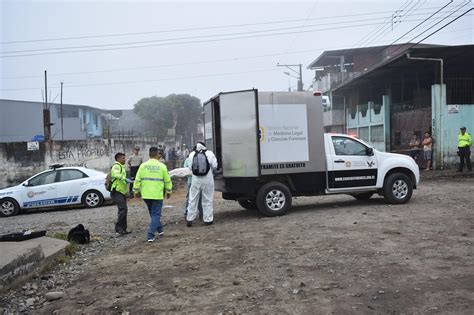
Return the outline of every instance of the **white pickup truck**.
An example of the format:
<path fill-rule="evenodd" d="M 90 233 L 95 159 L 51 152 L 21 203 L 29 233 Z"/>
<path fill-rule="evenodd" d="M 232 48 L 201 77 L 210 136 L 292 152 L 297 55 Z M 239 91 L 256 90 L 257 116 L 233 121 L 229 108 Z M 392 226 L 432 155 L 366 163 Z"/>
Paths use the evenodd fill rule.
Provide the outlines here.
<path fill-rule="evenodd" d="M 418 165 L 408 156 L 378 151 L 359 139 L 343 134 L 325 134 L 323 130 L 321 98 L 305 92 L 261 92 L 250 90 L 221 93 L 204 104 L 205 138 L 207 147 L 215 152 L 222 172 L 215 178 L 215 189 L 222 192 L 225 199 L 238 201 L 241 206 L 248 209 L 257 209 L 265 216 L 283 215 L 290 209 L 293 196 L 309 196 L 335 194 L 349 194 L 358 199 L 369 199 L 375 192 L 383 196 L 389 204 L 402 204 L 408 202 L 420 179 Z"/>

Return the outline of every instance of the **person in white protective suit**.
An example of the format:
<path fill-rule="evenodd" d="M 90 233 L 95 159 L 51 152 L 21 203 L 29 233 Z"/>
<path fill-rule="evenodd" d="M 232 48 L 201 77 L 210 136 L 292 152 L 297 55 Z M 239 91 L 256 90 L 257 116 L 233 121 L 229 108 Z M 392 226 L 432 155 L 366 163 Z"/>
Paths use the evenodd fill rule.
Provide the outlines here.
<path fill-rule="evenodd" d="M 216 157 L 213 152 L 206 149 L 205 144 L 199 141 L 196 145 L 196 150 L 190 153 L 189 157 L 191 162 L 188 168 L 192 171 L 193 159 L 194 157 L 199 151 L 203 151 L 209 163 L 210 167 L 207 174 L 198 176 L 194 174 L 192 176 L 191 186 L 189 192 L 189 202 L 187 210 L 187 226 L 190 228 L 197 215 L 199 196 L 202 193 L 202 198 L 203 218 L 205 225 L 209 225 L 213 224 L 213 205 L 214 183 L 213 170 L 217 170 L 218 165 Z"/>

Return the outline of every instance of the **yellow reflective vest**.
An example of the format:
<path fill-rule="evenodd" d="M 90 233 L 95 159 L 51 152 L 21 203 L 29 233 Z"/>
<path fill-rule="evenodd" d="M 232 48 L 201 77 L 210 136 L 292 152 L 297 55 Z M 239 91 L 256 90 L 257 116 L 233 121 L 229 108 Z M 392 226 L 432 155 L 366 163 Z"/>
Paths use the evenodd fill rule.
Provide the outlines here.
<path fill-rule="evenodd" d="M 463 136 L 460 132 L 458 135 L 458 146 L 459 148 L 470 147 L 472 144 L 472 139 L 471 135 L 466 132 L 465 132 Z"/>
<path fill-rule="evenodd" d="M 172 183 L 168 173 L 167 167 L 162 163 L 155 159 L 151 158 L 146 162 L 141 164 L 135 177 L 133 188 L 134 192 L 140 192 L 142 198 L 145 199 L 162 200 L 164 195 L 164 190 L 166 190 L 166 193 L 171 193 L 172 189 Z"/>
<path fill-rule="evenodd" d="M 111 191 L 115 191 L 120 193 L 124 195 L 128 195 L 128 186 L 126 182 L 126 175 L 125 166 L 120 164 L 119 162 L 115 162 L 111 169 L 111 178 L 112 182 Z"/>

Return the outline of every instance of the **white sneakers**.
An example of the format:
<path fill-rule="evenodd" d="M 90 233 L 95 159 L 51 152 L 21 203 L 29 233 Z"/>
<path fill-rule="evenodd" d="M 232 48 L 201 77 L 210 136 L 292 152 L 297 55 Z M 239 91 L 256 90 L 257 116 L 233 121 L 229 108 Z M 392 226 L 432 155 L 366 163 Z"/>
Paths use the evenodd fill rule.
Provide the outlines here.
<path fill-rule="evenodd" d="M 151 238 L 153 239 L 148 239 L 147 242 L 150 243 L 154 242 L 155 240 L 155 238 Z M 160 232 L 159 231 L 158 236 L 162 237 L 164 234 L 163 230 L 162 232 Z"/>

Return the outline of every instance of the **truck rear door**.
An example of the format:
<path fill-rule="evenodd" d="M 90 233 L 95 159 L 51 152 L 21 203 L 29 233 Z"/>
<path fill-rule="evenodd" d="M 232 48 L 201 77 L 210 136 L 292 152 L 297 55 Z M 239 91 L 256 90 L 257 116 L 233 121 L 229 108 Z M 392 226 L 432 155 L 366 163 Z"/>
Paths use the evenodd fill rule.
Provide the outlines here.
<path fill-rule="evenodd" d="M 376 186 L 377 178 L 377 162 L 375 156 L 370 153 L 370 148 L 353 138 L 342 135 L 326 135 L 326 139 L 328 176 L 328 190 L 348 190 L 358 188 L 371 188 Z"/>
<path fill-rule="evenodd" d="M 260 149 L 258 135 L 258 90 L 249 90 L 221 93 L 213 100 L 213 104 L 212 116 L 208 107 L 211 104 L 205 104 L 205 112 L 206 139 L 213 138 L 213 142 L 216 147 L 215 150 L 218 154 L 219 167 L 222 168 L 222 175 L 224 178 L 233 177 L 258 177 L 260 174 Z M 207 120 L 212 117 L 212 124 Z"/>

